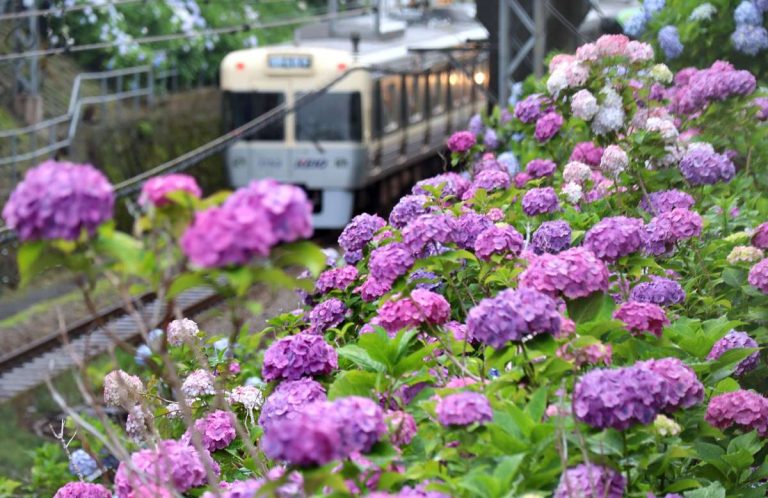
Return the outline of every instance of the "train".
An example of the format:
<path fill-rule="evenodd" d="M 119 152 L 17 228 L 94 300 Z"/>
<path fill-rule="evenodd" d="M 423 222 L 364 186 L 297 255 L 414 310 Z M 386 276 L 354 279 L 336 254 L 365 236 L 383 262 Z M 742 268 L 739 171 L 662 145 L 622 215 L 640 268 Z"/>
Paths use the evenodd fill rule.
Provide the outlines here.
<path fill-rule="evenodd" d="M 271 178 L 303 187 L 312 203 L 314 227 L 322 230 L 343 228 L 358 209 L 377 209 L 427 173 L 423 166 L 438 157 L 450 132 L 465 128 L 470 117 L 486 107 L 489 76 L 488 52 L 481 47 L 489 34 L 482 25 L 461 11 L 444 9 L 432 15 L 398 19 L 375 13 L 311 24 L 297 29 L 293 43 L 237 50 L 226 55 L 220 66 L 224 126 L 230 131 L 279 106 L 291 107 L 297 100 L 344 75 L 337 83 L 227 149 L 226 168 L 232 187 L 242 187 L 254 179 Z"/>

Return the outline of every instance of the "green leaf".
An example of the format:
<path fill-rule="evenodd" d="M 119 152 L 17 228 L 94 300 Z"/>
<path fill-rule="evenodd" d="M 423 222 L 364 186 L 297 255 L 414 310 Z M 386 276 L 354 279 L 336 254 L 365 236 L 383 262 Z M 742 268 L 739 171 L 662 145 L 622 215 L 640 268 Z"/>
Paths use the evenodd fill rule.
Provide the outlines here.
<path fill-rule="evenodd" d="M 387 372 L 387 366 L 380 362 L 373 359 L 365 349 L 357 345 L 347 345 L 337 350 L 339 356 L 346 359 L 367 370 L 370 372 Z"/>
<path fill-rule="evenodd" d="M 335 380 L 330 386 L 328 392 L 328 396 L 331 400 L 342 397 L 354 395 L 361 396 L 369 396 L 375 387 L 377 375 L 371 372 L 355 371 L 345 371 L 335 379 Z"/>
<path fill-rule="evenodd" d="M 278 247 L 273 253 L 273 258 L 276 265 L 283 267 L 294 265 L 302 266 L 306 268 L 316 277 L 326 268 L 327 258 L 319 246 L 311 242 L 305 241 L 302 241 Z"/>
<path fill-rule="evenodd" d="M 173 283 L 169 286 L 168 295 L 169 298 L 174 298 L 186 290 L 196 287 L 207 285 L 205 278 L 201 274 L 193 273 L 183 273 L 174 279 Z"/>
<path fill-rule="evenodd" d="M 577 323 L 584 323 L 592 321 L 605 314 L 605 307 L 610 314 L 610 310 L 613 306 L 613 300 L 608 296 L 601 292 L 595 292 L 586 297 L 573 300 L 567 301 L 567 308 L 569 317 Z"/>
<path fill-rule="evenodd" d="M 722 485 L 718 482 L 714 482 L 707 487 L 685 492 L 684 494 L 685 498 L 725 498 L 726 495 L 725 490 Z"/>
<path fill-rule="evenodd" d="M 17 263 L 21 279 L 20 285 L 23 287 L 29 284 L 30 281 L 44 270 L 62 261 L 57 257 L 58 253 L 51 251 L 44 251 L 46 246 L 44 241 L 25 242 L 20 246 L 17 252 Z"/>
<path fill-rule="evenodd" d="M 548 390 L 546 386 L 541 387 L 532 394 L 525 411 L 534 421 L 540 421 L 545 413 L 547 401 Z"/>

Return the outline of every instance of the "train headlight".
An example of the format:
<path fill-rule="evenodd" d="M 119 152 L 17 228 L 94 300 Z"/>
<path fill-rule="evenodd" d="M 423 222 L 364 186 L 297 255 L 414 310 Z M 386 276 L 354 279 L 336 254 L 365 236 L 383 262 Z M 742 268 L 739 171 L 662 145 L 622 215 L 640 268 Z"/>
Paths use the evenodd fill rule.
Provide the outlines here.
<path fill-rule="evenodd" d="M 486 77 L 485 73 L 479 72 L 478 72 L 474 74 L 474 80 L 476 84 L 481 85 L 486 81 Z"/>
<path fill-rule="evenodd" d="M 451 73 L 449 77 L 449 84 L 452 86 L 457 84 L 458 82 L 458 75 L 454 73 Z"/>

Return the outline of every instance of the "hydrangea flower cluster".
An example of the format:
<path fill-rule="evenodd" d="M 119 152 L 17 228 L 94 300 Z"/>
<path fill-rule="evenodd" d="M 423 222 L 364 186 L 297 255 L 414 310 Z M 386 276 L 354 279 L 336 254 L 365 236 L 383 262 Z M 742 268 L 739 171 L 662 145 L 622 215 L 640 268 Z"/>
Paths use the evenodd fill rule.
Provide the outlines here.
<path fill-rule="evenodd" d="M 669 190 L 650 193 L 647 197 L 644 196 L 641 201 L 640 206 L 643 210 L 655 215 L 670 211 L 677 208 L 688 209 L 692 208 L 695 203 L 694 198 L 688 193 L 678 190 L 673 189 Z"/>
<path fill-rule="evenodd" d="M 556 212 L 560 209 L 560 206 L 557 194 L 552 187 L 542 187 L 540 188 L 533 188 L 527 191 L 523 197 L 522 202 L 522 207 L 525 214 L 532 216 Z"/>
<path fill-rule="evenodd" d="M 204 369 L 199 369 L 190 373 L 183 382 L 181 388 L 185 395 L 191 398 L 195 398 L 206 395 L 211 395 L 215 394 L 214 378 L 212 373 Z"/>
<path fill-rule="evenodd" d="M 347 307 L 344 302 L 337 298 L 331 298 L 316 305 L 309 313 L 310 327 L 307 333 L 316 334 L 321 334 L 330 328 L 336 327 L 344 321 L 348 311 Z"/>
<path fill-rule="evenodd" d="M 519 102 L 515 105 L 514 114 L 517 119 L 524 123 L 531 123 L 535 122 L 545 115 L 549 110 L 550 102 L 548 98 L 539 94 L 531 94 Z"/>
<path fill-rule="evenodd" d="M 522 235 L 509 225 L 504 224 L 502 225 L 495 225 L 487 229 L 480 233 L 475 241 L 475 253 L 479 259 L 489 260 L 492 254 L 500 254 L 509 256 L 517 256 L 522 250 L 524 243 Z"/>
<path fill-rule="evenodd" d="M 716 342 L 707 356 L 707 359 L 713 361 L 718 359 L 727 351 L 734 349 L 759 348 L 759 344 L 751 337 L 746 332 L 731 330 L 728 334 Z M 734 371 L 734 375 L 741 376 L 757 367 L 760 361 L 760 351 L 756 351 L 738 363 Z"/>
<path fill-rule="evenodd" d="M 604 218 L 587 231 L 584 239 L 583 246 L 590 250 L 598 257 L 609 262 L 614 262 L 620 258 L 638 251 L 643 246 L 643 233 L 644 223 L 642 219 L 622 216 Z"/>
<path fill-rule="evenodd" d="M 651 303 L 661 306 L 669 306 L 683 303 L 686 298 L 686 294 L 683 288 L 677 281 L 667 278 L 653 276 L 650 281 L 638 283 L 631 291 L 630 296 L 631 301 Z"/>
<path fill-rule="evenodd" d="M 409 297 L 401 298 L 385 302 L 379 309 L 375 324 L 381 326 L 390 333 L 394 333 L 406 327 L 417 326 L 423 323 L 437 325 L 445 323 L 450 317 L 450 306 L 447 300 L 441 295 L 425 289 L 414 289 Z"/>
<path fill-rule="evenodd" d="M 551 176 L 556 170 L 557 166 L 554 161 L 547 159 L 532 159 L 526 166 L 526 171 L 530 176 L 532 178 L 539 178 Z"/>
<path fill-rule="evenodd" d="M 671 60 L 677 58 L 683 53 L 684 47 L 680 40 L 678 30 L 675 26 L 667 25 L 660 29 L 658 35 L 658 42 L 665 55 L 666 59 Z"/>
<path fill-rule="evenodd" d="M 474 134 L 468 131 L 459 131 L 450 136 L 446 144 L 449 150 L 453 152 L 464 153 L 470 150 L 476 143 L 476 138 Z"/>
<path fill-rule="evenodd" d="M 711 102 L 722 101 L 734 96 L 744 96 L 752 94 L 756 87 L 756 78 L 747 70 L 736 70 L 732 64 L 722 61 L 715 61 L 710 68 L 702 69 L 688 68 L 678 72 L 674 81 L 675 85 L 667 91 L 670 99 L 669 109 L 676 114 L 691 115 L 703 111 Z"/>
<path fill-rule="evenodd" d="M 194 177 L 184 174 L 169 174 L 150 178 L 143 186 L 138 201 L 143 206 L 153 205 L 159 207 L 165 206 L 171 202 L 167 195 L 173 192 L 184 192 L 199 199 L 202 195 L 202 191 Z"/>
<path fill-rule="evenodd" d="M 551 221 L 543 222 L 533 234 L 531 242 L 531 246 L 536 254 L 541 254 L 545 253 L 556 254 L 570 247 L 572 232 L 570 225 L 564 220 Z"/>
<path fill-rule="evenodd" d="M 354 266 L 349 265 L 339 268 L 332 268 L 321 273 L 318 277 L 315 284 L 315 292 L 321 294 L 325 294 L 333 290 L 344 290 L 352 284 L 358 278 L 358 269 Z"/>
<path fill-rule="evenodd" d="M 78 240 L 84 231 L 92 236 L 99 225 L 112 218 L 115 198 L 112 186 L 104 175 L 92 166 L 49 160 L 26 172 L 23 180 L 15 187 L 3 209 L 2 216 L 8 227 L 16 231 L 21 241 L 65 239 L 63 240 Z"/>
<path fill-rule="evenodd" d="M 469 188 L 469 181 L 457 173 L 448 172 L 429 178 L 417 182 L 412 189 L 412 195 L 418 195 L 431 196 L 432 194 L 424 187 L 428 187 L 440 190 L 440 198 L 453 197 L 461 197 L 464 192 Z M 490 158 L 485 157 L 485 160 L 478 164 L 497 164 L 493 159 L 493 154 L 486 154 L 486 156 L 490 155 Z M 478 168 L 478 173 L 483 168 Z"/>
<path fill-rule="evenodd" d="M 768 222 L 760 224 L 753 232 L 751 240 L 751 244 L 755 247 L 763 250 L 768 249 Z"/>
<path fill-rule="evenodd" d="M 686 409 L 701 403 L 704 397 L 704 386 L 698 379 L 694 371 L 677 358 L 669 357 L 660 359 L 638 362 L 636 366 L 656 373 L 665 379 L 667 386 L 661 396 L 662 411 L 669 413 L 682 409 Z"/>
<path fill-rule="evenodd" d="M 53 498 L 111 498 L 112 494 L 107 488 L 100 484 L 81 482 L 69 482 L 57 490 Z"/>
<path fill-rule="evenodd" d="M 144 384 L 138 376 L 131 375 L 121 370 L 113 370 L 104 377 L 104 388 L 103 395 L 105 404 L 109 406 L 118 407 L 122 407 L 128 409 L 140 402 L 141 398 L 145 391 Z"/>
<path fill-rule="evenodd" d="M 291 418 L 305 406 L 313 402 L 326 400 L 326 393 L 323 386 L 310 378 L 304 378 L 297 380 L 289 380 L 281 382 L 273 392 L 269 395 L 264 404 L 259 417 L 259 424 L 265 429 L 274 422 L 287 418 Z"/>
<path fill-rule="evenodd" d="M 366 244 L 371 241 L 376 233 L 386 225 L 386 221 L 379 216 L 367 214 L 361 214 L 352 219 L 349 224 L 345 227 L 338 239 L 339 246 L 345 251 L 345 254 L 354 254 L 361 253 Z M 351 264 L 357 261 L 347 261 Z"/>
<path fill-rule="evenodd" d="M 233 414 L 227 411 L 221 410 L 217 410 L 207 415 L 203 418 L 194 422 L 194 430 L 200 434 L 203 446 L 207 451 L 212 452 L 225 448 L 236 438 L 236 433 Z M 186 433 L 182 436 L 181 441 L 191 445 L 192 437 L 189 428 Z"/>
<path fill-rule="evenodd" d="M 548 141 L 559 132 L 563 124 L 563 117 L 559 114 L 555 112 L 549 112 L 537 120 L 534 135 L 537 141 L 544 143 Z"/>
<path fill-rule="evenodd" d="M 735 174 L 735 168 L 732 162 L 726 155 L 716 153 L 711 145 L 706 143 L 694 143 L 689 146 L 687 152 L 680 162 L 679 167 L 681 172 L 690 185 L 695 186 L 707 184 L 712 184 L 722 181 L 727 182 L 731 180 Z"/>
<path fill-rule="evenodd" d="M 399 277 L 405 274 L 414 263 L 414 256 L 409 247 L 402 243 L 394 242 L 378 248 L 372 251 L 369 261 L 370 276 L 379 282 L 390 286 Z"/>
<path fill-rule="evenodd" d="M 392 444 L 399 447 L 407 445 L 412 441 L 418 430 L 414 417 L 409 412 L 398 410 L 393 411 L 388 411 L 385 415 L 385 421 L 388 427 L 389 436 Z"/>
<path fill-rule="evenodd" d="M 496 297 L 483 299 L 476 306 L 469 310 L 467 318 L 467 330 L 470 338 L 498 349 L 505 347 L 511 342 L 520 342 L 529 337 L 542 333 L 555 334 L 559 332 L 561 323 L 561 316 L 557 309 L 557 304 L 551 297 L 532 289 L 521 288 L 516 290 L 508 289 L 500 293 Z"/>
<path fill-rule="evenodd" d="M 613 317 L 625 323 L 627 330 L 635 334 L 641 334 L 645 332 L 661 337 L 664 326 L 669 325 L 669 321 L 664 310 L 656 304 L 648 302 L 629 301 L 620 305 L 618 309 L 614 312 Z"/>
<path fill-rule="evenodd" d="M 419 216 L 434 211 L 427 206 L 428 198 L 426 195 L 408 195 L 401 198 L 391 211 L 389 218 L 389 223 L 396 228 L 403 228 L 411 221 Z M 387 222 L 383 222 L 377 230 L 384 226 Z M 355 252 L 361 252 L 360 248 Z M 357 261 L 347 261 L 353 263 Z M 349 223 L 347 227 L 352 226 Z M 365 245 L 364 242 L 361 247 Z"/>
<path fill-rule="evenodd" d="M 741 389 L 735 391 L 713 396 L 710 400 L 706 410 L 705 419 L 708 423 L 717 428 L 723 430 L 736 426 L 748 431 L 755 430 L 764 438 L 768 433 L 768 399 L 754 391 Z"/>
<path fill-rule="evenodd" d="M 295 413 L 293 417 L 277 420 L 270 424 L 261 439 L 260 444 L 262 451 L 270 458 L 301 467 L 307 467 L 323 465 L 342 457 L 341 448 L 341 438 L 338 426 L 333 423 L 329 423 L 328 414 L 323 410 L 315 410 L 310 408 L 315 404 L 305 406 L 304 410 Z"/>
<path fill-rule="evenodd" d="M 604 149 L 591 142 L 578 142 L 574 148 L 568 160 L 572 162 L 574 161 L 583 163 L 595 167 L 599 166 L 601 162 Z"/>
<path fill-rule="evenodd" d="M 621 498 L 625 495 L 626 481 L 620 472 L 608 467 L 591 464 L 580 464 L 565 470 L 561 477 L 557 488 L 554 494 L 554 498 L 569 498 L 598 496 L 604 498 Z"/>
<path fill-rule="evenodd" d="M 265 380 L 270 381 L 280 379 L 297 380 L 305 376 L 325 375 L 338 368 L 338 356 L 336 350 L 325 342 L 321 336 L 306 334 L 300 334 L 280 339 L 272 344 L 265 352 L 262 373 Z"/>
<path fill-rule="evenodd" d="M 588 296 L 594 292 L 607 290 L 609 273 L 605 264 L 586 248 L 576 247 L 561 252 L 557 254 L 543 254 L 531 260 L 526 270 L 520 275 L 519 280 L 521 286 L 535 289 L 546 294 L 556 296 L 560 294 L 569 299 L 575 299 Z"/>
<path fill-rule="evenodd" d="M 475 423 L 481 424 L 485 422 L 490 422 L 493 418 L 493 412 L 487 397 L 479 393 L 467 392 L 459 393 L 448 395 L 439 399 L 435 409 L 439 423 L 444 426 L 448 427 L 453 426 L 466 426 Z"/>
<path fill-rule="evenodd" d="M 759 248 L 752 246 L 735 246 L 726 258 L 726 260 L 729 264 L 733 265 L 741 263 L 753 263 L 759 261 L 764 258 L 764 252 Z"/>
<path fill-rule="evenodd" d="M 758 289 L 763 293 L 768 294 L 768 258 L 762 260 L 752 267 L 748 275 L 748 280 L 749 284 Z"/>
<path fill-rule="evenodd" d="M 668 255 L 672 253 L 676 243 L 701 235 L 703 221 L 700 215 L 694 211 L 682 208 L 675 208 L 670 211 L 664 212 L 653 218 L 645 227 L 645 251 L 654 255 Z"/>
<path fill-rule="evenodd" d="M 185 318 L 177 320 L 174 320 L 170 322 L 167 328 L 167 338 L 169 344 L 173 346 L 179 346 L 185 343 L 192 342 L 196 339 L 200 331 L 197 323 L 192 320 Z"/>

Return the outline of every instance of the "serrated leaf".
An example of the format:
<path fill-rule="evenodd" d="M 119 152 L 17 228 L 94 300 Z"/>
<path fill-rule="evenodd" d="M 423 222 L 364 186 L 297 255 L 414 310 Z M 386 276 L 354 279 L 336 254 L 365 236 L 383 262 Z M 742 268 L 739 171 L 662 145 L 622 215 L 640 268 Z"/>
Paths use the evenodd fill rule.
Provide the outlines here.
<path fill-rule="evenodd" d="M 357 345 L 348 345 L 337 349 L 338 355 L 371 372 L 387 372 L 387 365 L 373 359 L 365 349 Z"/>
<path fill-rule="evenodd" d="M 356 371 L 345 371 L 336 378 L 334 382 L 330 385 L 328 392 L 328 396 L 331 400 L 342 397 L 354 395 L 363 396 L 368 396 L 373 390 L 376 384 L 376 374 L 370 372 Z"/>

